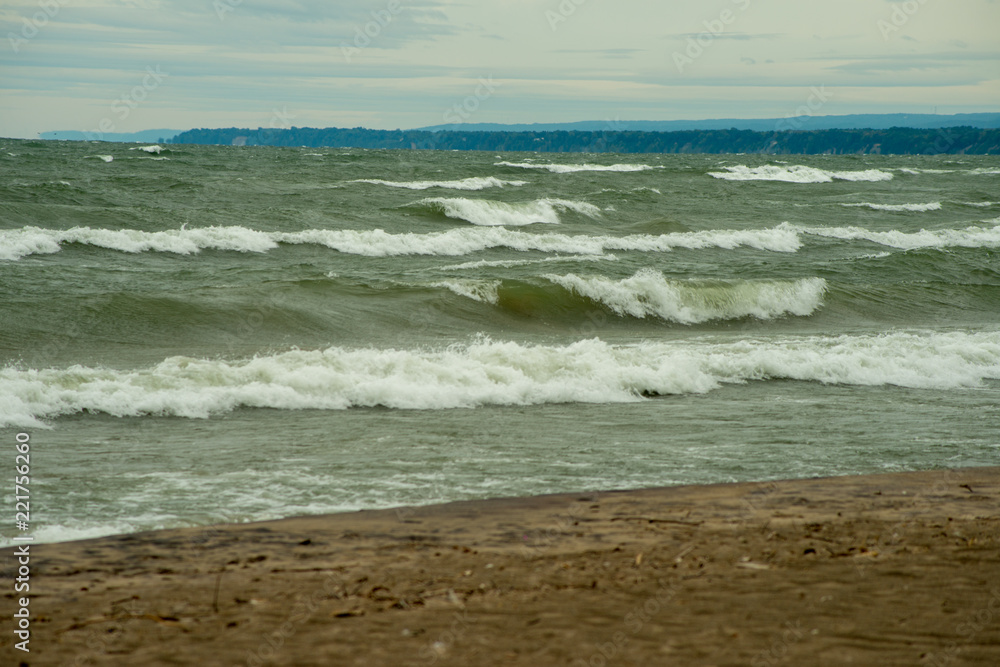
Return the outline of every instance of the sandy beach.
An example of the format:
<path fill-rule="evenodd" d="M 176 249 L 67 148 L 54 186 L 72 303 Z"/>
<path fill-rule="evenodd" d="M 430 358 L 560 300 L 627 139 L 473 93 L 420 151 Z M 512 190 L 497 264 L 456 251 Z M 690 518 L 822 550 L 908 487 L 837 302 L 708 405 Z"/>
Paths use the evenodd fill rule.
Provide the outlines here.
<path fill-rule="evenodd" d="M 880 475 L 571 494 L 465 502 L 194 529 L 169 530 L 31 547 L 31 653 L 15 650 L 10 613 L 4 613 L 0 664 L 44 665 L 998 665 L 1000 659 L 1000 467 Z M 14 548 L 2 550 L 5 575 L 17 570 Z M 4 593 L 10 609 L 16 604 L 12 586 Z"/>

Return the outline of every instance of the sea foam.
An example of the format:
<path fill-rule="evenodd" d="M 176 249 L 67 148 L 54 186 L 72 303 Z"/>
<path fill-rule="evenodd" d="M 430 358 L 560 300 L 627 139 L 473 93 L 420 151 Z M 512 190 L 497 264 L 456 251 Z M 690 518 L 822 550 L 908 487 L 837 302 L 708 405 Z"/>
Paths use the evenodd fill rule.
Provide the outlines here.
<path fill-rule="evenodd" d="M 864 202 L 859 203 L 842 203 L 841 206 L 848 207 L 854 207 L 869 208 L 875 210 L 893 212 L 924 212 L 940 210 L 942 206 L 941 202 L 933 202 L 921 204 L 883 204 Z"/>
<path fill-rule="evenodd" d="M 556 224 L 560 222 L 559 212 L 573 211 L 591 218 L 598 218 L 601 214 L 599 208 L 588 203 L 569 200 L 544 198 L 530 202 L 510 203 L 480 199 L 456 198 L 427 198 L 415 203 L 451 218 L 460 219 L 480 226 L 522 226 L 537 223 Z"/>
<path fill-rule="evenodd" d="M 945 389 L 980 386 L 986 379 L 1000 379 L 1000 332 L 892 333 L 878 335 L 810 336 L 766 340 L 660 342 L 616 346 L 594 338 L 565 345 L 532 345 L 484 339 L 440 349 L 352 349 L 296 350 L 240 361 L 171 357 L 151 367 L 129 370 L 75 366 L 63 369 L 0 369 L 0 427 L 45 427 L 43 420 L 85 412 L 116 416 L 165 415 L 204 419 L 240 408 L 305 409 L 337 410 L 379 406 L 398 409 L 442 409 L 556 403 L 606 403 L 638 401 L 645 395 L 705 393 L 725 384 L 778 379 L 836 384 Z"/>
<path fill-rule="evenodd" d="M 801 246 L 798 233 L 789 227 L 758 230 L 718 230 L 651 235 L 603 236 L 529 233 L 500 227 L 475 226 L 428 233 L 389 233 L 382 230 L 336 230 L 314 229 L 297 232 L 264 232 L 237 226 L 189 228 L 157 232 L 97 229 L 77 227 L 66 230 L 53 230 L 34 227 L 0 231 L 0 259 L 15 260 L 26 255 L 56 253 L 66 243 L 88 244 L 125 252 L 155 251 L 190 254 L 206 249 L 233 250 L 243 252 L 263 252 L 276 248 L 278 243 L 320 245 L 341 252 L 372 257 L 410 255 L 460 256 L 493 248 L 587 255 L 600 255 L 613 250 L 648 252 L 666 252 L 680 248 L 693 249 L 750 247 L 777 252 L 795 252 Z"/>
<path fill-rule="evenodd" d="M 441 181 L 391 181 L 379 179 L 357 179 L 349 182 L 383 185 L 389 187 L 416 190 L 424 190 L 434 188 L 474 191 L 483 190 L 489 188 L 510 186 L 517 187 L 526 185 L 528 181 L 514 180 L 504 180 L 492 176 L 488 177 L 472 177 L 459 180 Z"/>
<path fill-rule="evenodd" d="M 627 315 L 639 318 L 656 317 L 667 321 L 686 324 L 751 317 L 767 320 L 787 315 L 809 316 L 822 306 L 826 283 L 822 278 L 810 278 L 792 281 L 723 281 L 707 282 L 667 280 L 659 270 L 642 269 L 630 278 L 615 280 L 601 276 L 583 277 L 574 274 L 543 276 L 548 280 L 605 306 L 620 315 Z"/>
<path fill-rule="evenodd" d="M 942 249 L 954 247 L 977 248 L 1000 248 L 1000 226 L 988 227 L 971 226 L 961 229 L 920 230 L 915 232 L 906 232 L 898 230 L 882 231 L 875 231 L 859 227 L 810 227 L 782 223 L 779 228 L 816 236 L 846 240 L 864 240 L 886 246 L 907 250 L 930 248 Z"/>
<path fill-rule="evenodd" d="M 786 166 L 772 165 L 766 165 L 752 168 L 745 165 L 725 166 L 726 172 L 707 172 L 713 178 L 735 181 L 776 181 L 794 183 L 827 183 L 836 180 L 877 182 L 891 180 L 894 176 L 888 172 L 875 169 L 856 171 L 832 171 L 801 165 L 790 165 Z"/>
<path fill-rule="evenodd" d="M 557 164 L 524 162 L 516 163 L 505 161 L 493 163 L 497 166 L 502 166 L 529 169 L 545 170 L 555 173 L 570 173 L 591 171 L 596 172 L 602 171 L 615 172 L 635 172 L 663 168 L 644 164 L 618 164 L 610 165 L 588 164 Z"/>

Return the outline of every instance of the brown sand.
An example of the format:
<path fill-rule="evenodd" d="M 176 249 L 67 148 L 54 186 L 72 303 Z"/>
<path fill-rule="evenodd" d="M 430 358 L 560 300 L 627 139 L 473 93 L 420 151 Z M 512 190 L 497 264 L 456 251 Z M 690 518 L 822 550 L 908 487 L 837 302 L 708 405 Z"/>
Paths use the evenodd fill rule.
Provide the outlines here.
<path fill-rule="evenodd" d="M 1000 467 L 961 470 L 517 498 L 301 518 L 217 528 L 172 530 L 31 547 L 32 634 L 29 655 L 13 649 L 10 612 L 0 617 L 0 664 L 63 665 L 950 665 L 1000 666 Z M 8 575 L 14 549 L 2 550 Z"/>

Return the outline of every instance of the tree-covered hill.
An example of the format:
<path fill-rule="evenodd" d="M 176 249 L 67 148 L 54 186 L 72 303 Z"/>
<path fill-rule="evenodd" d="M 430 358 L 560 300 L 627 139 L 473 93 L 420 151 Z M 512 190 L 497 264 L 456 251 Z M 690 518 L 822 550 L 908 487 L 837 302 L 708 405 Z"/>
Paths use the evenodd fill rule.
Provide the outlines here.
<path fill-rule="evenodd" d="M 716 153 L 820 154 L 1000 154 L 1000 130 L 959 127 L 936 129 L 908 128 L 798 131 L 702 130 L 666 132 L 618 131 L 586 131 L 490 132 L 350 129 L 330 128 L 321 129 L 292 127 L 288 129 L 257 128 L 195 129 L 176 135 L 170 143 L 250 146 L 331 147 L 506 151 L 652 153 Z"/>

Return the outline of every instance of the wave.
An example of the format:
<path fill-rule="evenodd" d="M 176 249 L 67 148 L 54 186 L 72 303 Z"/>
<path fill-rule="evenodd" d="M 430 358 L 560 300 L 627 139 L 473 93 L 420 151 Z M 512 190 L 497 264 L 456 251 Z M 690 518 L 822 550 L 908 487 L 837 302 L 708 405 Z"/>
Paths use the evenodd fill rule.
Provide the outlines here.
<path fill-rule="evenodd" d="M 100 159 L 106 163 L 112 162 L 114 158 L 110 155 L 96 155 L 92 156 L 85 156 L 88 158 Z"/>
<path fill-rule="evenodd" d="M 241 361 L 211 360 L 176 356 L 144 369 L 124 370 L 78 366 L 62 369 L 0 369 L 0 394 L 4 402 L 0 427 L 45 427 L 43 420 L 87 412 L 122 417 L 152 415 L 207 418 L 241 408 L 342 410 L 354 407 L 383 407 L 399 409 L 441 409 L 557 403 L 607 403 L 641 401 L 643 396 L 706 393 L 724 384 L 777 379 L 836 384 L 944 389 L 982 386 L 983 380 L 1000 378 L 1000 333 L 951 332 L 789 338 L 766 341 L 645 343 L 615 346 L 593 338 L 562 346 L 498 342 L 486 338 L 441 349 L 350 349 L 338 347 L 312 351 L 295 350 Z"/>
<path fill-rule="evenodd" d="M 668 252 L 679 248 L 696 250 L 712 248 L 733 249 L 747 247 L 777 252 L 795 252 L 801 245 L 797 232 L 789 228 L 754 230 L 721 230 L 671 233 L 660 235 L 635 234 L 626 236 L 602 236 L 530 233 L 498 227 L 457 228 L 441 232 L 392 234 L 381 230 L 331 230 L 315 229 L 296 232 L 262 232 L 238 226 L 226 226 L 151 232 L 132 230 L 113 230 L 78 227 L 67 230 L 55 230 L 27 227 L 17 230 L 0 230 L 0 259 L 15 260 L 28 255 L 59 252 L 65 243 L 87 244 L 125 252 L 161 251 L 182 254 L 194 254 L 203 249 L 233 250 L 243 252 L 264 252 L 276 248 L 279 243 L 320 245 L 343 253 L 375 257 L 413 255 L 459 256 L 494 248 L 587 255 L 600 255 L 609 251 Z"/>
<path fill-rule="evenodd" d="M 27 255 L 56 253 L 67 243 L 77 243 L 132 253 L 151 251 L 168 252 L 179 254 L 192 254 L 204 249 L 233 250 L 244 252 L 262 252 L 279 247 L 271 234 L 236 226 L 214 227 L 182 229 L 148 232 L 133 229 L 117 230 L 76 227 L 66 230 L 52 230 L 33 227 L 25 227 L 19 230 L 0 230 L 0 259 L 15 260 Z"/>
<path fill-rule="evenodd" d="M 194 255 L 204 249 L 262 253 L 275 249 L 281 244 L 323 246 L 342 253 L 375 257 L 411 255 L 460 256 L 495 248 L 579 255 L 602 256 L 612 251 L 667 252 L 677 249 L 697 250 L 718 248 L 730 250 L 743 247 L 776 252 L 795 252 L 802 246 L 801 235 L 851 240 L 862 240 L 901 249 L 964 247 L 969 248 L 1000 248 L 1000 218 L 985 222 L 993 227 L 971 226 L 961 229 L 922 230 L 915 232 L 875 231 L 860 227 L 811 227 L 784 222 L 773 228 L 755 230 L 717 230 L 617 236 L 571 235 L 554 233 L 538 234 L 497 227 L 475 226 L 428 233 L 389 233 L 382 230 L 336 230 L 314 229 L 297 232 L 265 232 L 238 226 L 187 228 L 155 232 L 77 227 L 66 230 L 45 229 L 31 226 L 13 230 L 0 230 L 0 260 L 15 261 L 25 256 L 56 253 L 66 244 L 90 245 L 128 253 L 152 251 Z"/>
<path fill-rule="evenodd" d="M 446 280 L 429 284 L 433 287 L 443 287 L 460 296 L 466 297 L 478 302 L 496 305 L 499 301 L 498 290 L 502 283 L 498 280 L 485 281 L 479 280 Z"/>
<path fill-rule="evenodd" d="M 509 268 L 532 265 L 541 263 L 564 262 L 584 262 L 617 261 L 618 257 L 612 254 L 601 254 L 597 255 L 560 255 L 538 259 L 520 260 L 481 260 L 452 265 L 437 267 L 440 271 L 469 270 L 484 268 Z"/>
<path fill-rule="evenodd" d="M 721 281 L 707 282 L 667 280 L 661 272 L 644 268 L 630 278 L 615 280 L 604 277 L 582 277 L 572 274 L 561 276 L 547 274 L 544 278 L 569 290 L 609 308 L 619 315 L 627 315 L 639 318 L 656 317 L 666 321 L 687 324 L 752 317 L 766 320 L 788 315 L 809 316 L 822 306 L 827 281 L 820 278 L 813 278 L 790 281 Z"/>
<path fill-rule="evenodd" d="M 937 175 L 942 174 L 954 173 L 959 170 L 943 169 L 908 168 L 898 168 L 900 172 L 912 175 L 929 174 Z"/>
<path fill-rule="evenodd" d="M 922 230 L 915 232 L 905 232 L 897 230 L 885 231 L 875 231 L 859 227 L 810 227 L 782 223 L 778 228 L 810 235 L 845 240 L 864 240 L 886 246 L 907 250 L 930 248 L 940 249 L 953 247 L 976 248 L 1000 248 L 1000 224 L 993 227 L 980 227 L 972 226 L 962 229 Z"/>
<path fill-rule="evenodd" d="M 512 180 L 503 180 L 492 176 L 488 177 L 472 177 L 459 180 L 443 181 L 391 181 L 379 179 L 357 179 L 349 182 L 384 185 L 390 187 L 417 190 L 423 190 L 433 188 L 438 188 L 475 191 L 495 187 L 513 186 L 517 187 L 527 185 L 528 181 Z"/>
<path fill-rule="evenodd" d="M 863 202 L 861 203 L 842 203 L 841 206 L 848 207 L 866 207 L 874 210 L 894 212 L 924 212 L 940 210 L 943 205 L 939 202 L 934 202 L 923 204 L 900 204 L 896 205 L 890 204 L 880 204 Z"/>
<path fill-rule="evenodd" d="M 600 218 L 600 208 L 588 203 L 569 200 L 544 198 L 530 202 L 518 203 L 509 203 L 490 200 L 459 198 L 427 198 L 413 204 L 455 219 L 461 219 L 476 225 L 487 226 L 521 226 L 538 223 L 556 224 L 560 223 L 559 212 L 573 211 L 591 218 Z"/>
<path fill-rule="evenodd" d="M 129 150 L 139 150 L 148 153 L 155 154 L 159 154 L 164 150 L 161 146 L 157 145 L 147 145 L 149 146 L 133 147 L 129 148 Z"/>
<path fill-rule="evenodd" d="M 796 183 L 827 183 L 835 180 L 876 182 L 892 180 L 893 175 L 888 172 L 876 169 L 857 171 L 830 171 L 802 165 L 791 165 L 787 166 L 767 165 L 752 168 L 745 165 L 725 166 L 726 172 L 707 172 L 713 178 L 735 181 L 776 181 Z"/>
<path fill-rule="evenodd" d="M 596 172 L 602 171 L 615 172 L 635 172 L 663 168 L 644 164 L 618 164 L 610 165 L 588 164 L 562 164 L 522 162 L 518 163 L 503 161 L 494 163 L 497 166 L 502 166 L 518 168 L 547 170 L 553 173 L 570 173 L 591 171 Z"/>

